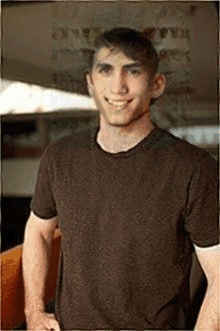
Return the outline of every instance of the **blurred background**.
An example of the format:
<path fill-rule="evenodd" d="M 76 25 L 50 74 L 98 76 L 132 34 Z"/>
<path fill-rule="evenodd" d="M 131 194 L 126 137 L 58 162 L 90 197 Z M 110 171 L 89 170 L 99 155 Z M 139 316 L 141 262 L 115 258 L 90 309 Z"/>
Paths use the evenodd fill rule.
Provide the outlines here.
<path fill-rule="evenodd" d="M 88 67 L 88 58 L 95 38 L 104 30 L 122 26 L 136 29 L 145 33 L 152 41 L 160 56 L 160 71 L 165 74 L 167 81 L 166 93 L 151 107 L 151 114 L 154 121 L 160 126 L 206 150 L 217 159 L 219 138 L 218 115 L 218 21 L 219 2 L 215 2 L 123 1 L 45 1 L 3 1 L 1 11 L 2 27 L 1 56 L 2 73 L 0 96 L 2 175 L 1 213 L 2 251 L 22 243 L 25 224 L 30 213 L 29 205 L 35 186 L 40 157 L 46 145 L 50 142 L 72 132 L 84 130 L 90 125 L 95 125 L 98 117 L 98 112 L 94 103 L 88 95 L 83 74 Z"/>

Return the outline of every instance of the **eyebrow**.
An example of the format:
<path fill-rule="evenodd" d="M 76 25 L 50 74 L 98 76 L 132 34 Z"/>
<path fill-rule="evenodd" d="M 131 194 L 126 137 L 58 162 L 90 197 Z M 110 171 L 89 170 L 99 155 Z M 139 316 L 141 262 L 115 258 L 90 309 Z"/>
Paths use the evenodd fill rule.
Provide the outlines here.
<path fill-rule="evenodd" d="M 135 63 L 128 64 L 124 66 L 123 67 L 127 69 L 134 68 L 132 67 L 139 68 L 143 68 L 143 65 L 139 62 L 133 62 Z"/>
<path fill-rule="evenodd" d="M 132 62 L 134 63 L 126 64 L 122 67 L 125 69 L 130 69 L 135 67 L 135 68 L 139 67 L 137 68 L 143 68 L 143 65 L 139 62 Z M 98 69 L 101 68 L 108 66 L 106 67 L 113 67 L 113 65 L 109 63 L 105 62 L 101 62 L 97 63 L 95 67 Z"/>

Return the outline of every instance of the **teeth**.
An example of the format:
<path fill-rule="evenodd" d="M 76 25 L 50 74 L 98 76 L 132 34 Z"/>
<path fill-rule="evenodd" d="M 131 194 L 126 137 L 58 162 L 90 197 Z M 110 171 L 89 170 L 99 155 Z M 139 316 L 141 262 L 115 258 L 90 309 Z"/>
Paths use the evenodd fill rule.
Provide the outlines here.
<path fill-rule="evenodd" d="M 129 102 L 127 101 L 120 101 L 112 100 L 108 100 L 109 103 L 115 106 L 123 106 L 127 104 Z"/>

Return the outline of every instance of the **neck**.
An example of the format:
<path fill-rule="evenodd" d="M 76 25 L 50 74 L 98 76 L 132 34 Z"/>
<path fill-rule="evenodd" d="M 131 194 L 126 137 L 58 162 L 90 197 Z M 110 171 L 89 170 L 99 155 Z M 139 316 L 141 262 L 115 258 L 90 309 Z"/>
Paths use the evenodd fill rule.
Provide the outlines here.
<path fill-rule="evenodd" d="M 97 140 L 98 143 L 102 148 L 104 150 L 111 153 L 116 153 L 129 150 L 134 147 L 150 133 L 153 128 L 153 125 L 150 119 L 149 112 L 142 117 L 137 120 L 138 121 L 133 122 L 127 126 L 117 126 L 111 125 L 105 121 L 102 115 L 100 115 L 100 129 L 98 133 Z"/>

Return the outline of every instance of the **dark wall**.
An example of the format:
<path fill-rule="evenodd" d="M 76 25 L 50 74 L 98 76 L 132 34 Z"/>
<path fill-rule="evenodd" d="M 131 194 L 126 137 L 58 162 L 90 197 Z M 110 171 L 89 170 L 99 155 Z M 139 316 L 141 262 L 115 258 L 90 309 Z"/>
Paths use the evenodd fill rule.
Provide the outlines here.
<path fill-rule="evenodd" d="M 25 226 L 30 212 L 30 205 L 31 197 L 2 197 L 1 200 L 2 218 L 1 227 L 2 239 L 1 250 L 2 252 L 15 246 L 23 243 Z"/>

